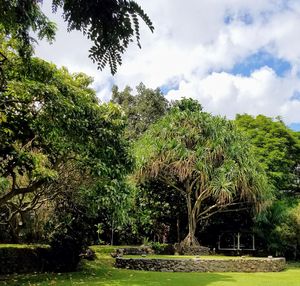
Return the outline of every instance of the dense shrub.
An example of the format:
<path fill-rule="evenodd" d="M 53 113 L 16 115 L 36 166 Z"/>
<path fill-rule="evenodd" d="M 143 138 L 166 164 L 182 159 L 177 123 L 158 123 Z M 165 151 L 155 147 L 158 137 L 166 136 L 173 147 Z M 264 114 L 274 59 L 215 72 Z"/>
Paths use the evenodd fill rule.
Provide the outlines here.
<path fill-rule="evenodd" d="M 50 247 L 43 247 L 25 246 L 15 245 L 17 246 L 0 247 L 0 275 L 6 274 L 17 273 L 25 273 L 36 272 L 51 271 L 49 262 L 50 252 Z"/>
<path fill-rule="evenodd" d="M 156 255 L 157 254 L 170 255 L 174 255 L 175 253 L 175 249 L 173 245 L 169 244 L 164 244 L 157 242 L 152 242 L 151 245 L 152 248 Z"/>

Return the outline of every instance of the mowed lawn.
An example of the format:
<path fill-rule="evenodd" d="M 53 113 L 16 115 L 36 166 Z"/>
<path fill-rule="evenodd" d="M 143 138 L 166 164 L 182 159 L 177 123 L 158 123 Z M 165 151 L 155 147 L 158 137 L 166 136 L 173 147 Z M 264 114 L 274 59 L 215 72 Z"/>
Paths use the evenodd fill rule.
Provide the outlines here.
<path fill-rule="evenodd" d="M 227 286 L 237 285 L 242 286 L 300 286 L 300 264 L 289 264 L 287 270 L 277 273 L 169 273 L 137 271 L 116 269 L 113 266 L 114 261 L 109 254 L 113 249 L 110 247 L 93 247 L 97 254 L 98 259 L 94 261 L 84 263 L 81 270 L 75 273 L 61 274 L 45 274 L 13 275 L 0 277 L 0 285 L 84 285 L 104 285 L 121 286 L 125 285 L 140 286 L 156 285 L 189 286 L 218 286 L 222 285 Z"/>

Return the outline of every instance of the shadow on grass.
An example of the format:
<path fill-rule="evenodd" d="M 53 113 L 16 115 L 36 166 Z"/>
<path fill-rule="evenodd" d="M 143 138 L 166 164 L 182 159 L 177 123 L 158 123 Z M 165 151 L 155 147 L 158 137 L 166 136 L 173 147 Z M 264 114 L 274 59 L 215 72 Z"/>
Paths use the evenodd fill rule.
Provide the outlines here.
<path fill-rule="evenodd" d="M 0 278 L 0 285 L 37 285 L 41 286 L 46 285 L 71 285 L 83 285 L 122 286 L 126 285 L 137 286 L 157 286 L 155 285 L 170 286 L 184 285 L 191 286 L 208 286 L 217 282 L 219 286 L 226 282 L 234 282 L 234 279 L 230 275 L 211 273 L 181 273 L 155 272 L 137 271 L 118 269 L 112 268 L 112 259 L 100 259 L 93 262 L 89 262 L 78 272 L 59 274 L 48 273 L 40 274 L 11 275 Z"/>
<path fill-rule="evenodd" d="M 98 247 L 93 247 L 97 255 L 98 259 L 94 261 L 88 261 L 84 263 L 81 269 L 77 272 L 61 274 L 55 274 L 47 273 L 41 274 L 13 275 L 0 277 L 0 285 L 15 286 L 20 286 L 24 285 L 29 286 L 43 286 L 47 285 L 64 286 L 84 285 L 91 286 L 97 285 L 104 286 L 160 286 L 221 286 L 255 286 L 300 286 L 300 263 L 289 263 L 288 267 L 285 271 L 274 273 L 183 273 L 155 272 L 137 271 L 121 269 L 115 269 L 113 266 L 114 260 L 110 257 L 109 253 L 113 251 L 114 247 Z"/>

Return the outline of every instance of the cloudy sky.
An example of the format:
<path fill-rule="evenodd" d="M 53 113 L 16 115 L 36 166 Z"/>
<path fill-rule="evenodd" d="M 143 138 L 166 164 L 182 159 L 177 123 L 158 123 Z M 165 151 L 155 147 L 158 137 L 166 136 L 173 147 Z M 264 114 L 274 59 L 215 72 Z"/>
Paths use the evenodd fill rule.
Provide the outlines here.
<path fill-rule="evenodd" d="M 152 19 L 156 30 L 153 34 L 141 23 L 142 50 L 132 45 L 124 56 L 123 63 L 115 77 L 111 76 L 108 69 L 101 72 L 88 58 L 88 53 L 91 43 L 78 32 L 68 33 L 60 13 L 52 14 L 47 0 L 43 7 L 47 15 L 58 24 L 59 31 L 53 44 L 42 42 L 36 47 L 36 54 L 61 66 L 66 66 L 71 72 L 82 71 L 94 77 L 95 81 L 94 86 L 99 97 L 105 101 L 109 99 L 111 86 L 116 83 L 121 89 L 127 85 L 134 87 L 141 82 L 152 88 L 160 87 L 167 98 L 173 100 L 183 97 L 191 97 L 200 101 L 206 111 L 234 118 L 236 113 L 263 114 L 274 117 L 281 116 L 285 122 L 295 130 L 300 130 L 300 0 L 156 0 L 137 0 Z"/>

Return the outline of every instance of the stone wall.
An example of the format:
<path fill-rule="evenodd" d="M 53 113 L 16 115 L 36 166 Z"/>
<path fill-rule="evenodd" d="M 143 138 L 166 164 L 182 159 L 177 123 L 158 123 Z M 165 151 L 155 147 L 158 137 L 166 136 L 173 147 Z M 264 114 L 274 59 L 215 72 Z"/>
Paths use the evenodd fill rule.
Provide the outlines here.
<path fill-rule="evenodd" d="M 204 255 L 210 255 L 211 253 L 210 248 L 203 246 L 194 246 L 196 247 L 189 246 L 191 247 L 182 246 L 181 244 L 177 243 L 174 246 L 177 252 L 182 255 L 197 255 L 195 256 Z"/>
<path fill-rule="evenodd" d="M 152 247 L 129 247 L 125 248 L 120 248 L 116 249 L 116 253 L 121 256 L 124 255 L 137 255 L 148 254 L 152 254 L 155 252 L 150 248 Z"/>
<path fill-rule="evenodd" d="M 0 275 L 6 274 L 17 273 L 22 273 L 41 272 L 46 270 L 47 264 L 47 260 L 46 260 L 49 255 L 49 250 L 46 248 L 20 248 L 8 247 L 6 248 L 0 248 Z"/>
<path fill-rule="evenodd" d="M 286 263 L 285 258 L 246 258 L 224 259 L 207 259 L 203 260 L 199 258 L 197 259 L 156 259 L 140 258 L 136 259 L 128 258 L 116 258 L 115 266 L 118 268 L 122 268 L 139 270 L 169 272 L 277 272 L 285 269 Z"/>
<path fill-rule="evenodd" d="M 113 257 L 117 257 L 125 255 L 134 255 L 153 254 L 154 254 L 175 255 L 175 249 L 173 245 L 171 244 L 158 244 L 158 246 L 149 246 L 133 247 L 119 248 L 115 249 L 115 252 L 111 254 Z"/>

